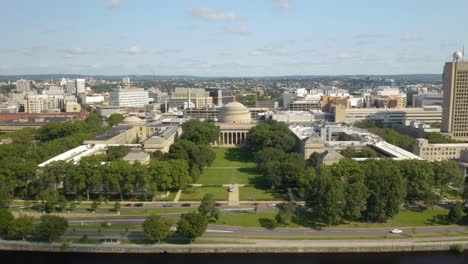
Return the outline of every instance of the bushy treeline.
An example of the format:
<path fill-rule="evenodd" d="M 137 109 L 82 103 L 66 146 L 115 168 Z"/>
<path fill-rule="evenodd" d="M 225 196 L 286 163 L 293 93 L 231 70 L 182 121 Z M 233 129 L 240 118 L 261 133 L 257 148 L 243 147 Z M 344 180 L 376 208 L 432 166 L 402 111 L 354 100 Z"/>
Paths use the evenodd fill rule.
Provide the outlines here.
<path fill-rule="evenodd" d="M 39 129 L 27 128 L 18 131 L 2 134 L 1 138 L 9 138 L 13 140 L 13 144 L 4 144 L 0 145 L 0 204 L 7 202 L 14 197 L 26 198 L 29 194 L 27 184 L 36 180 L 36 174 L 37 164 L 68 150 L 76 147 L 83 143 L 84 140 L 98 133 L 105 131 L 107 128 L 101 126 L 101 119 L 95 114 L 90 114 L 84 121 L 56 123 L 55 122 L 47 124 Z"/>
<path fill-rule="evenodd" d="M 61 161 L 53 162 L 40 169 L 40 173 L 36 176 L 37 164 L 25 157 L 23 162 L 13 163 L 8 163 L 8 167 L 0 168 L 0 172 L 9 168 L 13 172 L 6 178 L 8 171 L 0 175 L 0 181 L 4 177 L 5 181 L 0 182 L 0 200 L 7 203 L 14 197 L 43 200 L 48 211 L 65 207 L 68 199 L 84 196 L 89 200 L 92 196 L 101 195 L 107 198 L 117 198 L 141 197 L 145 199 L 152 197 L 157 193 L 180 189 L 189 184 L 197 181 L 206 166 L 210 166 L 215 158 L 215 154 L 208 144 L 217 139 L 214 135 L 218 129 L 214 125 L 196 120 L 184 125 L 184 139 L 177 140 L 171 147 L 169 152 L 164 154 L 159 152 L 153 154 L 150 163 L 146 165 L 138 163 L 130 164 L 122 159 L 129 151 L 129 147 L 121 146 L 108 148 L 105 155 L 98 155 L 82 158 L 78 164 Z M 40 129 L 36 135 L 44 141 L 52 142 L 71 137 L 76 138 L 77 134 L 83 131 L 78 125 L 64 123 L 51 125 Z M 83 139 L 80 139 L 77 145 L 81 144 Z M 7 145 L 13 147 L 19 144 Z"/>
<path fill-rule="evenodd" d="M 397 161 L 390 159 L 371 159 L 360 163 L 348 158 L 343 158 L 340 162 L 328 167 L 320 165 L 317 152 L 313 154 L 306 162 L 301 155 L 291 152 L 294 145 L 289 142 L 294 138 L 285 124 L 272 122 L 263 124 L 262 128 L 252 128 L 248 139 L 249 147 L 254 153 L 258 169 L 262 174 L 268 187 L 285 191 L 289 188 L 294 189 L 306 202 L 320 221 L 327 224 L 335 224 L 345 220 L 364 220 L 378 222 L 383 222 L 395 215 L 402 204 L 417 201 L 424 201 L 428 204 L 436 204 L 449 184 L 460 186 L 463 181 L 463 177 L 456 163 L 449 161 L 440 161 L 432 162 L 416 160 L 409 160 Z M 438 189 L 438 193 L 433 192 Z"/>

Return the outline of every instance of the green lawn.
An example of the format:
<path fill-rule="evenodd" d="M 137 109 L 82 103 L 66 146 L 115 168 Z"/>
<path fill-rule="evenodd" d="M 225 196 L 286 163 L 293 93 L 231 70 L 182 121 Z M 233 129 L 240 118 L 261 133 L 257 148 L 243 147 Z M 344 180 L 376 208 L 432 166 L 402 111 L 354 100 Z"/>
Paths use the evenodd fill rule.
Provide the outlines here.
<path fill-rule="evenodd" d="M 205 169 L 202 175 L 197 182 L 201 184 L 218 185 L 234 183 L 245 184 L 253 184 L 256 177 L 260 175 L 255 171 L 255 164 L 252 160 L 251 153 L 242 148 L 213 148 L 216 154 L 216 158 L 211 166 Z"/>
<path fill-rule="evenodd" d="M 256 173 L 255 168 L 225 168 L 209 167 L 204 170 L 203 174 L 196 183 L 204 184 L 217 185 L 236 183 L 241 184 L 252 184 L 253 180 L 258 176 L 259 177 L 260 175 Z"/>
<path fill-rule="evenodd" d="M 228 188 L 226 187 L 189 187 L 185 189 L 184 189 L 180 198 L 180 201 L 194 201 L 201 200 L 206 194 L 210 193 L 214 195 L 214 199 L 220 201 L 224 201 L 228 200 Z"/>
<path fill-rule="evenodd" d="M 391 228 L 408 227 L 428 226 L 439 225 L 449 225 L 445 220 L 448 210 L 443 209 L 439 210 L 432 210 L 419 211 L 401 211 L 392 219 L 385 223 L 369 223 L 355 222 L 347 224 L 343 224 L 333 227 L 346 228 L 368 228 L 387 227 Z M 271 228 L 275 227 L 275 218 L 276 212 L 260 212 L 256 214 L 223 215 L 218 222 L 218 224 L 249 227 L 262 227 Z M 310 216 L 306 213 L 300 213 L 300 224 L 292 223 L 287 227 L 309 227 L 318 226 L 310 222 Z"/>
<path fill-rule="evenodd" d="M 282 193 L 276 193 L 269 190 L 258 189 L 254 187 L 240 187 L 240 192 L 239 197 L 241 201 L 252 200 L 262 201 L 281 200 L 287 200 L 286 194 Z"/>
<path fill-rule="evenodd" d="M 427 209 L 428 210 L 416 211 L 401 211 L 395 216 L 391 219 L 384 223 L 352 223 L 340 226 L 344 227 L 413 227 L 420 226 L 443 225 L 448 225 L 448 224 L 445 218 L 448 213 L 448 209 L 439 209 L 435 210 Z"/>
<path fill-rule="evenodd" d="M 212 149 L 216 152 L 216 157 L 211 167 L 255 167 L 255 163 L 253 162 L 253 158 L 251 153 L 247 149 L 241 148 L 222 148 L 216 147 Z"/>

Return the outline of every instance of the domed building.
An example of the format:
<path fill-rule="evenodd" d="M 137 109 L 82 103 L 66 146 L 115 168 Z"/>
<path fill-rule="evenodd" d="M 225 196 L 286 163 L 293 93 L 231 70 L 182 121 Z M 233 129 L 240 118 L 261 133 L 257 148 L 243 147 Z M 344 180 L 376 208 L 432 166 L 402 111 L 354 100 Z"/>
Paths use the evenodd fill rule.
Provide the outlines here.
<path fill-rule="evenodd" d="M 251 123 L 251 117 L 250 112 L 248 108 L 242 104 L 238 102 L 231 102 L 227 104 L 220 110 L 218 121 L 221 123 Z"/>
<path fill-rule="evenodd" d="M 250 112 L 248 108 L 242 104 L 238 102 L 231 102 L 221 107 L 218 118 L 218 125 L 220 128 L 220 135 L 216 145 L 223 146 L 238 146 L 246 144 L 247 134 L 251 127 L 256 126 L 251 121 L 251 117 Z"/>

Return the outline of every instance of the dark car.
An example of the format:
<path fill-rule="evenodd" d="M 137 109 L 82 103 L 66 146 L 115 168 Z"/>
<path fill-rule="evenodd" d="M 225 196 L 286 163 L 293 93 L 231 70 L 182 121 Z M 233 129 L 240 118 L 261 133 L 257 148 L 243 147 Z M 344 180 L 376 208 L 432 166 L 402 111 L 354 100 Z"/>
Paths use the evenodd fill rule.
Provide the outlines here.
<path fill-rule="evenodd" d="M 182 207 L 189 207 L 192 205 L 189 203 L 185 203 L 180 206 Z"/>
<path fill-rule="evenodd" d="M 43 211 L 45 210 L 45 206 L 41 205 L 35 205 L 30 208 L 34 209 L 32 210 Z"/>
<path fill-rule="evenodd" d="M 136 203 L 132 206 L 135 207 L 143 207 L 143 203 Z"/>
<path fill-rule="evenodd" d="M 122 206 L 126 207 L 130 207 L 134 206 L 130 203 L 127 203 Z"/>
<path fill-rule="evenodd" d="M 172 207 L 172 204 L 171 204 L 165 203 L 167 204 L 163 204 L 163 207 Z"/>
<path fill-rule="evenodd" d="M 217 202 L 216 204 L 215 202 L 215 206 L 219 206 L 217 207 L 222 206 L 222 204 Z"/>

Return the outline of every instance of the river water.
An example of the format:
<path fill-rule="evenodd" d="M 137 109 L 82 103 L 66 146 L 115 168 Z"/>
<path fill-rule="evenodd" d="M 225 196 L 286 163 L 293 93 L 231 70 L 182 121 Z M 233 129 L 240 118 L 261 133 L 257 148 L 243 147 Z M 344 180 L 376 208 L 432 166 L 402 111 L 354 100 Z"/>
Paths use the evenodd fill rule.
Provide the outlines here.
<path fill-rule="evenodd" d="M 24 263 L 33 264 L 53 264 L 57 263 L 64 264 L 103 264 L 107 263 L 118 264 L 137 264 L 141 263 L 148 264 L 206 264 L 210 263 L 223 264 L 313 264 L 317 263 L 322 264 L 335 263 L 342 264 L 364 264 L 368 263 L 385 264 L 460 264 L 468 263 L 468 253 L 456 254 L 449 252 L 425 252 L 403 253 L 363 253 L 341 254 L 143 254 L 139 255 L 135 254 L 93 254 L 71 253 L 52 253 L 30 252 L 0 252 L 0 263 L 5 263 L 20 264 Z"/>

